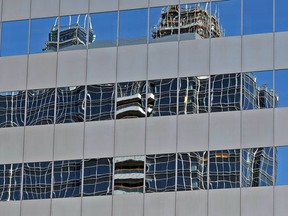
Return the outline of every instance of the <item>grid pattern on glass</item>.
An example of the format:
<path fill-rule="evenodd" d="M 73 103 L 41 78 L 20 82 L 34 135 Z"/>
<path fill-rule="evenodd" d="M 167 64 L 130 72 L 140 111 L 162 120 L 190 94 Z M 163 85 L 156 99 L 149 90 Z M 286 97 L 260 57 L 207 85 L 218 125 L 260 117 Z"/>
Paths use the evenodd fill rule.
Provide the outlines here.
<path fill-rule="evenodd" d="M 0 93 L 0 126 L 1 128 L 6 127 L 15 127 L 24 126 L 25 110 L 25 104 L 26 92 L 24 91 L 15 91 L 11 92 L 4 92 Z"/>
<path fill-rule="evenodd" d="M 177 78 L 173 78 L 175 79 L 166 79 L 149 81 L 148 90 L 148 96 L 147 94 L 148 100 L 148 116 L 161 116 L 176 115 L 177 111 Z"/>
<path fill-rule="evenodd" d="M 114 161 L 115 162 L 114 187 L 114 194 L 136 193 L 143 193 L 144 183 L 144 175 L 145 177 L 144 171 L 145 157 L 143 156 L 129 156 L 125 157 L 116 157 Z"/>
<path fill-rule="evenodd" d="M 86 112 L 86 121 L 94 121 L 107 120 L 114 119 L 114 115 L 115 93 L 115 85 L 113 84 L 102 84 L 98 85 L 91 85 L 87 86 L 86 105 L 87 103 Z"/>
<path fill-rule="evenodd" d="M 176 154 L 159 154 L 157 155 L 147 155 L 146 158 L 146 192 L 162 192 L 173 191 L 175 190 L 176 176 L 175 178 L 176 158 Z"/>
<path fill-rule="evenodd" d="M 53 184 L 53 198 L 77 197 L 81 196 L 81 180 L 82 164 L 82 160 L 67 160 L 63 161 L 55 161 L 54 163 Z"/>
<path fill-rule="evenodd" d="M 113 165 L 112 158 L 103 158 L 99 159 L 88 159 L 84 160 L 84 179 L 83 196 L 92 196 L 107 195 L 111 195 L 112 193 L 112 177 Z"/>
<path fill-rule="evenodd" d="M 116 101 L 117 105 L 116 117 L 117 119 L 130 118 L 136 118 L 145 117 L 146 115 L 146 111 L 145 107 L 146 103 L 146 81 L 137 81 L 133 82 L 117 83 L 117 97 Z"/>
<path fill-rule="evenodd" d="M 210 104 L 211 108 L 211 112 L 216 112 L 233 111 L 240 110 L 241 106 L 240 104 L 241 92 L 241 74 L 237 73 L 235 74 L 231 74 L 213 75 L 211 76 L 210 89 L 211 94 L 210 98 L 211 102 Z"/>
<path fill-rule="evenodd" d="M 178 163 L 177 170 L 177 191 L 198 190 L 200 190 L 207 189 L 208 161 L 208 152 L 192 152 L 190 153 L 178 153 L 177 162 Z"/>
<path fill-rule="evenodd" d="M 0 165 L 0 201 L 5 201 L 20 200 L 21 198 L 21 181 L 22 175 L 21 177 L 22 171 L 22 164 L 6 164 L 4 165 Z"/>
<path fill-rule="evenodd" d="M 212 189 L 235 188 L 239 188 L 240 186 L 240 151 L 239 149 L 237 150 L 226 150 L 210 151 L 209 168 L 209 188 Z"/>
<path fill-rule="evenodd" d="M 53 124 L 54 122 L 55 99 L 55 89 L 43 89 L 39 90 L 28 90 L 27 105 L 27 110 L 26 125 L 36 125 Z"/>
<path fill-rule="evenodd" d="M 85 98 L 85 86 L 76 86 L 72 87 L 62 87 L 57 89 L 57 102 L 56 119 L 56 123 L 64 123 L 79 122 L 83 122 L 84 120 Z"/>
<path fill-rule="evenodd" d="M 251 187 L 268 186 L 272 186 L 273 184 L 273 147 L 267 147 L 263 148 L 259 148 L 243 149 L 242 152 L 242 187 Z"/>
<path fill-rule="evenodd" d="M 25 163 L 24 165 L 23 178 L 23 198 L 24 200 L 33 199 L 45 199 L 50 198 L 51 194 L 51 189 L 52 167 L 52 162 L 34 162 L 32 163 Z"/>

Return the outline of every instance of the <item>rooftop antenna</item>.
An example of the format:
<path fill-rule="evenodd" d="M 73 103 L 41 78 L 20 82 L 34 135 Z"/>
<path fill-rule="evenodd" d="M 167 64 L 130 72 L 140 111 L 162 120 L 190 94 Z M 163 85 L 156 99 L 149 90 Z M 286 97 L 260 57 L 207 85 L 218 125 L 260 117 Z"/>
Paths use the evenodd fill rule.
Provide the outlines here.
<path fill-rule="evenodd" d="M 207 13 L 208 5 L 208 1 L 205 6 L 205 10 Z"/>
<path fill-rule="evenodd" d="M 80 16 L 81 15 L 78 15 L 76 24 L 79 24 Z"/>
<path fill-rule="evenodd" d="M 55 26 L 56 28 L 58 21 L 58 17 L 56 17 L 53 28 L 53 30 Z"/>
<path fill-rule="evenodd" d="M 72 19 L 70 15 L 69 18 L 69 30 L 71 26 L 71 19 Z"/>
<path fill-rule="evenodd" d="M 84 18 L 84 29 L 86 29 L 86 25 L 87 15 L 87 13 Z"/>

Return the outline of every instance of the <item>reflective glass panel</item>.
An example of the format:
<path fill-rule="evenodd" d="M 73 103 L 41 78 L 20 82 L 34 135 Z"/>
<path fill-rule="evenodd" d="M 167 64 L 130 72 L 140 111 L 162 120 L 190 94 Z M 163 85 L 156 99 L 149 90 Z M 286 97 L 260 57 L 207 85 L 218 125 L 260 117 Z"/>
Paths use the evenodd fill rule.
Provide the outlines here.
<path fill-rule="evenodd" d="M 153 8 L 150 9 L 150 20 L 149 35 L 149 39 L 150 43 L 157 42 L 169 41 L 173 41 L 178 40 L 179 15 L 179 6 L 177 5 L 173 5 L 169 6 L 165 6 L 161 7 Z"/>
<path fill-rule="evenodd" d="M 2 39 L 1 56 L 23 55 L 28 53 L 28 41 L 29 21 L 27 20 L 20 20 L 22 21 L 18 21 L 4 22 L 2 24 Z"/>
<path fill-rule="evenodd" d="M 208 189 L 207 188 L 207 180 L 208 158 L 208 152 L 195 152 L 191 153 L 179 153 L 178 156 L 178 162 L 177 160 L 178 165 L 177 170 L 178 168 L 177 183 L 177 191 L 196 190 Z"/>
<path fill-rule="evenodd" d="M 243 22 L 244 34 L 253 34 L 264 33 L 268 33 L 273 31 L 273 0 L 243 0 L 244 7 Z"/>
<path fill-rule="evenodd" d="M 278 70 L 276 71 L 275 72 L 275 90 L 276 88 L 275 95 L 275 107 L 288 107 L 288 90 L 287 86 L 288 74 L 288 70 Z"/>
<path fill-rule="evenodd" d="M 38 90 L 28 90 L 27 109 L 26 125 L 36 125 L 53 124 L 54 120 L 55 100 L 55 89 L 40 89 Z"/>
<path fill-rule="evenodd" d="M 107 47 L 116 46 L 117 34 L 117 12 L 107 12 L 105 13 L 101 13 L 91 14 L 90 17 L 90 27 L 93 31 L 94 32 L 95 38 L 89 46 L 89 48 L 102 47 Z"/>
<path fill-rule="evenodd" d="M 25 163 L 24 165 L 23 182 L 23 198 L 24 200 L 31 199 L 46 199 L 50 198 L 51 194 L 51 189 L 52 167 L 52 162 L 35 162 L 33 163 Z"/>
<path fill-rule="evenodd" d="M 148 116 L 161 116 L 176 115 L 177 109 L 177 80 L 176 78 L 174 79 L 169 79 L 157 80 L 149 81 L 148 86 L 148 90 L 147 101 L 148 105 L 147 112 Z"/>
<path fill-rule="evenodd" d="M 209 188 L 212 189 L 235 188 L 239 188 L 240 186 L 240 150 L 219 150 L 217 151 L 210 151 L 209 167 Z"/>
<path fill-rule="evenodd" d="M 241 109 L 241 76 L 240 72 L 235 74 L 229 74 L 213 75 L 211 76 L 210 89 L 210 99 L 211 112 L 237 111 Z"/>
<path fill-rule="evenodd" d="M 160 154 L 158 155 L 147 155 L 146 158 L 146 192 L 161 192 L 174 191 L 176 182 L 175 183 L 176 177 L 175 178 L 176 160 L 176 155 L 174 154 Z"/>
<path fill-rule="evenodd" d="M 117 83 L 117 106 L 116 117 L 117 119 L 130 118 L 138 118 L 145 117 L 146 113 L 145 104 L 146 106 L 146 81 L 137 81 L 133 82 Z"/>
<path fill-rule="evenodd" d="M 88 159 L 84 160 L 84 182 L 83 195 L 86 196 L 109 195 L 111 195 L 112 191 L 112 179 L 113 167 L 112 158 L 103 158 L 99 159 Z"/>
<path fill-rule="evenodd" d="M 95 85 L 87 86 L 86 104 L 87 104 L 86 111 L 86 121 L 90 121 L 109 120 L 114 119 L 114 108 L 115 100 L 115 85 L 113 84 L 101 84 L 99 85 Z"/>
<path fill-rule="evenodd" d="M 81 15 L 67 16 L 60 17 L 60 22 L 59 45 L 59 50 L 61 51 L 68 50 L 81 49 L 85 49 L 89 43 L 91 43 L 94 41 L 95 37 L 94 31 L 90 28 L 88 28 L 88 15 L 84 14 Z M 58 32 L 58 25 L 53 28 L 55 29 L 50 32 L 51 38 L 55 38 L 57 42 Z M 55 49 L 55 41 L 51 41 L 51 46 L 52 44 L 51 50 Z"/>
<path fill-rule="evenodd" d="M 120 11 L 120 30 L 119 41 L 119 45 L 127 45 L 138 44 L 142 44 L 147 42 L 147 38 L 148 18 L 148 10 L 146 9 L 136 9 L 138 10 L 134 10 Z"/>
<path fill-rule="evenodd" d="M 21 182 L 22 164 L 6 164 L 4 165 L 0 165 L 0 199 L 1 201 L 5 201 L 20 200 L 21 196 Z"/>
<path fill-rule="evenodd" d="M 276 147 L 275 150 L 275 185 L 288 185 L 288 147 L 286 146 L 282 146 L 284 147 Z"/>
<path fill-rule="evenodd" d="M 201 39 L 210 38 L 210 34 L 213 37 L 219 37 L 222 35 L 220 27 L 217 18 L 210 16 L 210 3 L 206 2 L 205 3 L 189 4 L 184 4 L 180 6 L 180 39 L 182 40 L 186 40 Z"/>
<path fill-rule="evenodd" d="M 116 157 L 115 160 L 114 188 L 114 192 L 115 194 L 136 193 L 143 193 L 144 183 L 144 167 L 145 157 L 143 156 L 129 156 L 125 157 Z"/>
<path fill-rule="evenodd" d="M 25 110 L 25 104 L 26 92 L 24 91 L 16 91 L 12 92 L 4 92 L 0 93 L 0 127 L 13 127 L 24 126 Z"/>
<path fill-rule="evenodd" d="M 75 86 L 71 87 L 62 87 L 57 89 L 57 104 L 56 119 L 56 123 L 64 123 L 79 122 L 83 122 L 84 118 L 85 100 L 84 102 L 85 96 L 85 86 Z"/>
<path fill-rule="evenodd" d="M 52 32 L 53 32 L 53 27 L 58 18 L 54 17 L 53 18 L 33 19 L 31 20 L 31 24 L 30 43 L 30 53 L 34 53 L 47 52 L 49 47 L 49 39 L 51 39 L 49 34 Z"/>
<path fill-rule="evenodd" d="M 283 31 L 288 31 L 288 15 L 287 17 L 288 11 L 288 1 L 286 0 L 275 0 L 275 10 L 276 10 L 275 14 L 276 18 L 276 32 Z"/>
<path fill-rule="evenodd" d="M 273 82 L 273 72 L 271 71 L 267 71 L 263 72 L 257 72 L 243 73 L 242 76 L 242 85 L 243 89 L 242 94 L 242 104 L 244 110 L 254 109 L 258 109 L 273 108 L 274 99 Z"/>
<path fill-rule="evenodd" d="M 82 160 L 67 160 L 65 161 L 56 161 L 54 162 L 53 189 L 53 198 L 75 197 L 79 197 L 81 194 L 81 180 L 82 164 Z"/>
<path fill-rule="evenodd" d="M 241 0 L 230 0 L 228 1 L 220 1 L 212 2 L 212 7 L 211 11 L 212 15 L 211 17 L 213 25 L 214 26 L 218 28 L 218 29 L 221 30 L 216 32 L 220 32 L 219 36 L 215 35 L 215 34 L 211 36 L 217 37 L 226 36 L 236 36 L 241 34 Z M 213 31 L 215 31 L 213 26 L 211 29 Z"/>
<path fill-rule="evenodd" d="M 269 186 L 273 186 L 273 147 L 266 147 L 264 148 L 259 148 L 243 149 L 242 152 L 242 187 L 250 187 Z"/>

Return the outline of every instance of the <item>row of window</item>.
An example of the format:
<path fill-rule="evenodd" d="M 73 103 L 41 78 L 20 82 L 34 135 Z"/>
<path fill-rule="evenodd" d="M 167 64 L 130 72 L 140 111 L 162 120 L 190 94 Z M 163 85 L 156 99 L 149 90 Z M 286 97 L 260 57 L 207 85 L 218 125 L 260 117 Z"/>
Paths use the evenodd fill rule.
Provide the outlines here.
<path fill-rule="evenodd" d="M 219 112 L 280 107 L 288 107 L 288 100 L 286 80 L 288 80 L 288 70 L 279 70 L 277 71 L 266 71 L 251 73 L 245 73 L 225 74 L 206 76 L 188 77 L 143 81 L 126 82 L 114 84 L 102 84 L 83 86 L 63 87 L 22 91 L 4 92 L 0 93 L 0 127 L 10 127 L 67 123 L 89 121 L 98 121 L 115 119 L 136 118 L 158 116 L 193 114 L 212 112 Z M 275 80 L 273 80 L 273 72 L 275 75 Z"/>
<path fill-rule="evenodd" d="M 137 193 L 151 193 L 155 192 L 182 191 L 216 189 L 245 187 L 254 187 L 280 185 L 288 185 L 288 165 L 287 161 L 288 155 L 288 146 L 282 147 L 262 147 L 258 148 L 223 150 L 196 152 L 163 154 L 140 156 L 132 156 L 107 158 L 76 160 L 69 160 L 49 162 L 32 162 L 21 164 L 8 164 L 0 165 L 0 201 L 58 198 L 86 196 L 98 196 L 114 194 Z"/>
<path fill-rule="evenodd" d="M 241 11 L 241 0 L 231 0 L 229 1 L 222 1 L 166 6 L 161 7 L 130 10 L 117 11 L 101 13 L 76 15 L 56 17 L 38 19 L 2 22 L 2 39 L 1 56 L 21 55 L 29 53 L 52 52 L 50 51 L 103 47 L 121 45 L 126 45 L 178 40 L 184 40 L 212 38 L 245 34 L 269 33 L 275 31 L 288 31 L 288 19 L 286 15 L 288 12 L 288 2 L 285 0 L 276 0 L 274 11 L 273 0 L 243 0 L 243 11 Z M 261 8 L 255 10 L 260 4 Z M 243 21 L 241 18 L 243 12 Z"/>

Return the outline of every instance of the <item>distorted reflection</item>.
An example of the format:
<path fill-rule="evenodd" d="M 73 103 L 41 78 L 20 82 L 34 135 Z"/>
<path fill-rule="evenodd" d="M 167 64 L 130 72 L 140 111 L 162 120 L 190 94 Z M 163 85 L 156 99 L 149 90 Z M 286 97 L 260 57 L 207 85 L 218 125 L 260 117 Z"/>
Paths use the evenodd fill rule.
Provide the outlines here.
<path fill-rule="evenodd" d="M 277 107 L 277 97 L 274 93 L 273 86 L 273 75 L 272 71 L 265 71 L 265 72 L 243 73 L 242 76 L 243 76 L 242 80 L 243 93 L 242 97 L 243 97 L 242 101 L 244 110 L 253 109 L 258 109 L 273 108 L 274 100 L 275 97 L 275 104 Z"/>
<path fill-rule="evenodd" d="M 288 107 L 288 99 L 287 82 L 286 82 L 288 79 L 288 70 L 276 70 L 275 73 L 275 107 Z"/>
<path fill-rule="evenodd" d="M 31 199 L 45 199 L 50 198 L 51 194 L 51 189 L 52 167 L 52 162 L 35 162 L 33 163 L 25 163 L 24 165 L 23 180 L 23 198 L 24 200 Z"/>
<path fill-rule="evenodd" d="M 212 189 L 235 188 L 239 188 L 240 186 L 240 151 L 239 149 L 237 150 L 226 150 L 210 151 L 209 167 L 209 188 Z"/>
<path fill-rule="evenodd" d="M 267 147 L 263 148 L 259 148 L 243 149 L 242 154 L 242 187 L 251 187 L 268 186 L 272 186 L 273 184 L 273 147 Z"/>
<path fill-rule="evenodd" d="M 21 192 L 22 164 L 6 164 L 4 165 L 0 165 L 0 199 L 1 201 L 5 201 L 20 200 L 21 198 Z"/>
<path fill-rule="evenodd" d="M 28 90 L 27 106 L 27 110 L 26 125 L 36 125 L 53 124 L 54 122 L 55 99 L 55 89 L 43 89 L 39 90 Z"/>
<path fill-rule="evenodd" d="M 86 105 L 87 103 L 86 112 L 86 121 L 94 121 L 107 120 L 114 119 L 114 115 L 115 93 L 115 85 L 113 84 L 101 84 L 97 85 L 93 85 L 87 86 Z"/>
<path fill-rule="evenodd" d="M 148 91 L 147 100 L 148 105 L 147 110 L 148 108 L 147 115 L 150 116 L 161 116 L 176 115 L 177 109 L 177 79 L 175 78 L 173 79 L 166 79 L 149 81 L 148 87 Z"/>
<path fill-rule="evenodd" d="M 29 25 L 29 21 L 27 20 L 20 20 L 22 21 L 17 21 L 3 22 L 2 25 L 2 30 L 1 51 L 1 56 L 23 55 L 28 53 L 28 39 Z"/>
<path fill-rule="evenodd" d="M 178 174 L 177 177 L 177 190 L 180 191 L 185 190 L 183 191 L 190 190 L 198 190 L 207 189 L 207 182 L 208 156 L 208 152 L 192 152 L 190 153 L 179 153 L 178 156 L 178 165 L 177 170 Z"/>
<path fill-rule="evenodd" d="M 146 182 L 145 184 L 146 188 L 146 192 L 162 192 L 173 191 L 175 190 L 176 176 L 175 178 L 176 160 L 176 154 L 160 154 L 156 155 L 147 155 L 146 158 Z"/>
<path fill-rule="evenodd" d="M 90 20 L 92 20 L 88 23 L 93 27 L 90 27 L 90 29 L 94 29 L 95 39 L 90 45 L 89 43 L 89 48 L 103 47 L 107 47 L 116 46 L 117 34 L 117 18 L 118 13 L 116 12 L 108 12 L 104 13 L 100 13 L 92 14 L 90 16 Z"/>
<path fill-rule="evenodd" d="M 241 76 L 240 72 L 235 74 L 231 74 L 213 75 L 211 76 L 210 91 L 211 108 L 211 112 L 218 112 L 233 111 L 240 110 L 241 108 Z"/>
<path fill-rule="evenodd" d="M 84 179 L 83 196 L 92 196 L 111 195 L 112 193 L 112 179 L 113 167 L 112 158 L 102 158 L 100 159 L 88 159 L 84 160 Z"/>
<path fill-rule="evenodd" d="M 275 169 L 274 173 L 275 177 L 275 185 L 288 185 L 288 148 L 287 146 L 284 146 L 280 147 L 276 147 L 275 150 L 275 161 L 274 165 Z"/>
<path fill-rule="evenodd" d="M 119 40 L 119 45 L 128 45 L 139 44 L 143 44 L 147 42 L 147 38 L 148 16 L 148 10 L 146 9 L 138 9 L 136 10 L 132 10 L 120 11 L 119 19 L 120 19 Z"/>
<path fill-rule="evenodd" d="M 81 194 L 81 178 L 82 164 L 82 160 L 67 160 L 65 161 L 55 161 L 54 163 L 53 182 L 53 198 L 75 197 L 79 197 Z"/>
<path fill-rule="evenodd" d="M 83 122 L 84 120 L 85 98 L 85 86 L 76 86 L 72 87 L 62 87 L 57 89 L 57 102 L 56 119 L 56 123 L 64 123 L 79 122 Z"/>
<path fill-rule="evenodd" d="M 136 118 L 145 117 L 146 115 L 146 111 L 145 107 L 146 103 L 146 81 L 138 81 L 136 82 L 132 82 L 118 83 L 117 86 L 117 106 L 116 117 L 117 119 L 130 118 Z"/>
<path fill-rule="evenodd" d="M 128 156 L 126 157 L 116 157 L 115 160 L 115 165 L 114 186 L 114 193 L 118 194 L 131 193 L 143 193 L 144 183 L 144 167 L 145 157 L 143 156 Z"/>
<path fill-rule="evenodd" d="M 25 105 L 26 91 L 14 91 L 12 92 L 4 92 L 0 93 L 0 126 L 1 128 L 6 127 L 15 127 L 24 126 L 25 110 Z"/>

